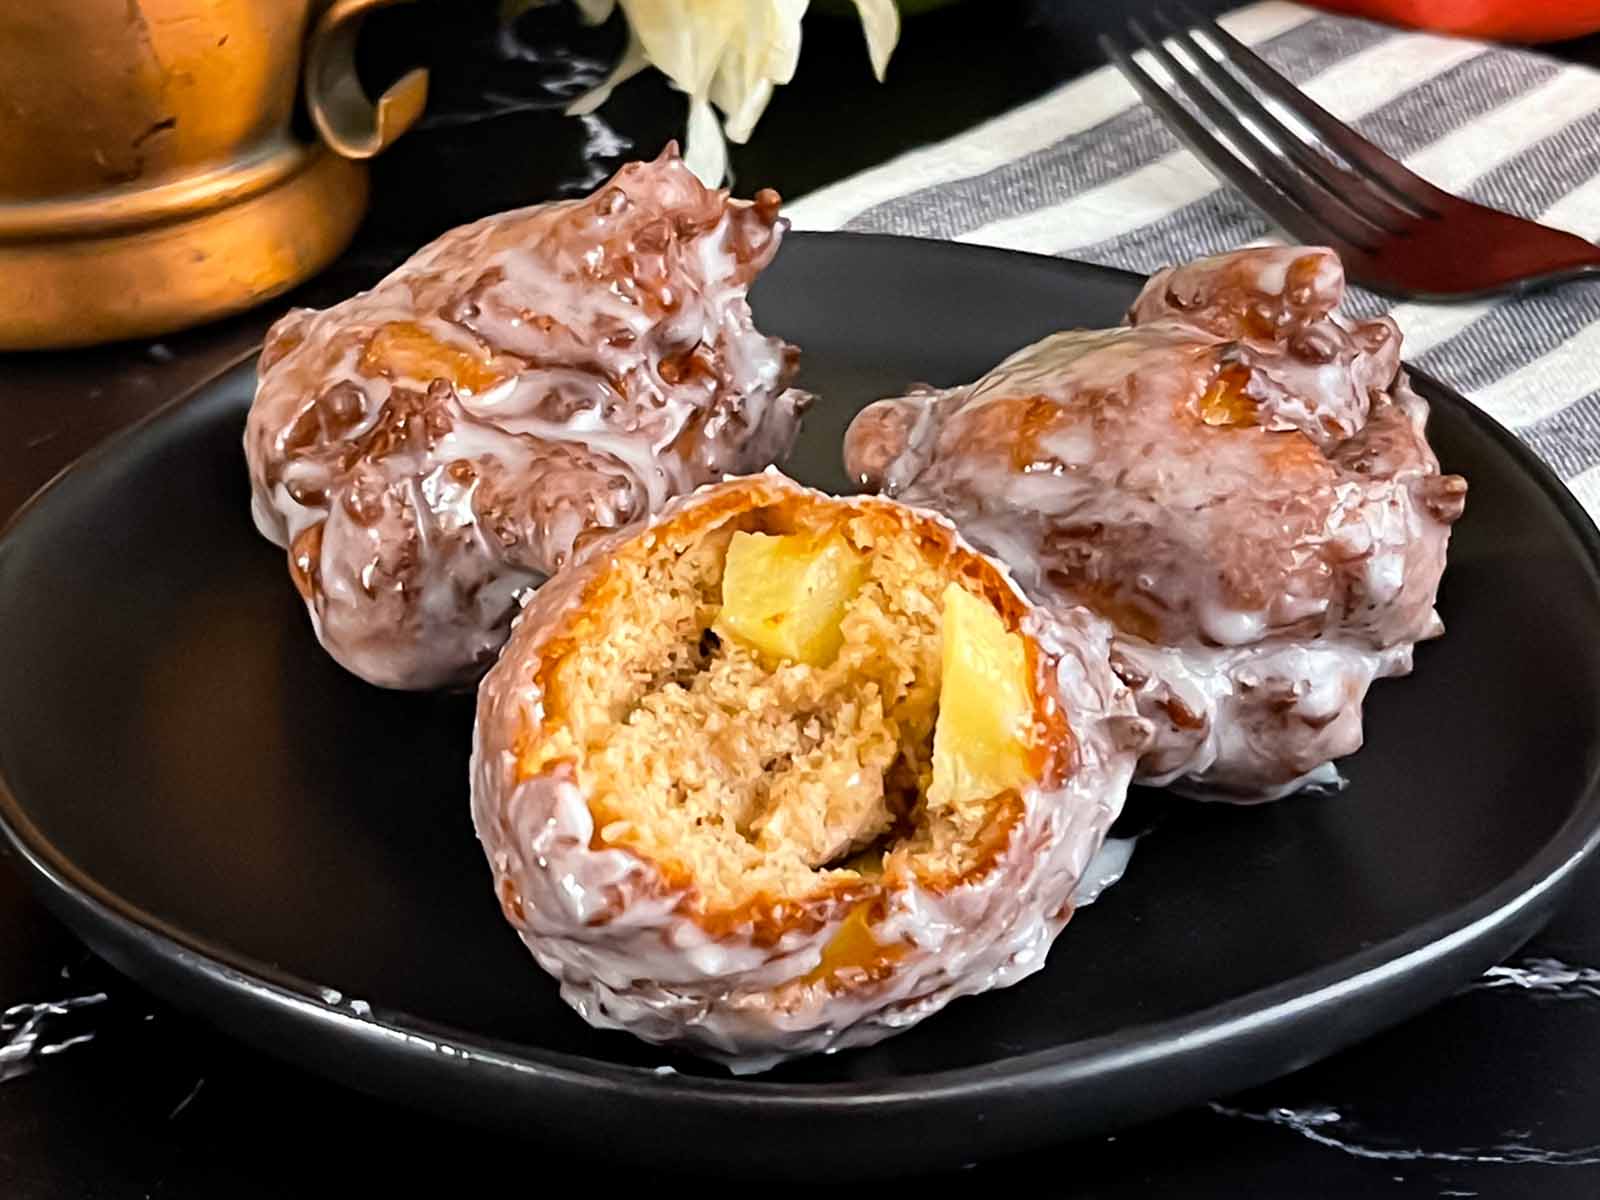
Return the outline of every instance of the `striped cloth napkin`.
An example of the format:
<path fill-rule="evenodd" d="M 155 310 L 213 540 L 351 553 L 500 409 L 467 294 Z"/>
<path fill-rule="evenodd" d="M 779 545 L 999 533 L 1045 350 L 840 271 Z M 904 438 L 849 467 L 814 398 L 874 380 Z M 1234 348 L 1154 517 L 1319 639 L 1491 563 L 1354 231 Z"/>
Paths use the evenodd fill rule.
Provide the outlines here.
<path fill-rule="evenodd" d="M 1147 273 L 1167 264 L 1274 238 L 1270 222 L 1186 151 L 1114 69 L 1108 66 L 949 141 L 913 152 L 803 198 L 785 209 L 797 229 L 846 229 L 940 238 L 1053 254 Z M 1600 236 L 1600 73 L 1521 50 L 1395 29 L 1275 1 L 1238 9 L 1220 22 L 1316 100 L 1408 166 L 1446 190 L 1595 239 Z M 1367 317 L 1389 310 L 1404 331 L 1406 359 L 1462 392 L 1519 435 L 1562 477 L 1592 515 L 1600 516 L 1600 281 L 1584 281 L 1525 298 L 1452 305 L 1398 303 L 1353 288 L 1345 309 Z"/>

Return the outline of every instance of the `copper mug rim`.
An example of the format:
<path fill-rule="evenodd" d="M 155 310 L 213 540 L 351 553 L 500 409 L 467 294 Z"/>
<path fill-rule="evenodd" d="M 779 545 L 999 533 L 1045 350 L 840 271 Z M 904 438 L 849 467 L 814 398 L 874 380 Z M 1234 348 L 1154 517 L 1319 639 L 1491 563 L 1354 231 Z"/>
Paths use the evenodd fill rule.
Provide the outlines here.
<path fill-rule="evenodd" d="M 312 4 L 312 25 L 292 61 L 301 94 L 320 139 L 307 144 L 278 127 L 228 159 L 198 162 L 150 182 L 120 185 L 94 191 L 0 202 L 0 273 L 8 282 L 0 294 L 0 350 L 58 348 L 166 333 L 254 307 L 320 271 L 347 246 L 366 208 L 368 181 L 362 161 L 380 152 L 416 122 L 426 104 L 428 73 L 414 68 L 372 102 L 355 76 L 354 49 L 369 13 L 407 0 L 335 0 L 329 5 Z"/>

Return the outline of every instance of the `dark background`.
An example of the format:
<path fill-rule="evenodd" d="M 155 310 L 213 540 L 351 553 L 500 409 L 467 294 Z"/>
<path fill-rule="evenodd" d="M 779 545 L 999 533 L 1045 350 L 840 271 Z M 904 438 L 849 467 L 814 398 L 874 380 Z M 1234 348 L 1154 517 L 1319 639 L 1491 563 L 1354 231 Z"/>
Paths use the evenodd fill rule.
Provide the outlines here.
<path fill-rule="evenodd" d="M 1367 1044 L 1264 1088 L 1109 1138 L 967 1169 L 954 1183 L 1091 1196 L 1594 1196 L 1600 1189 L 1600 974 L 1581 966 L 1600 959 L 1600 871 L 1589 870 L 1563 914 L 1500 975 Z M 160 1006 L 96 961 L 31 899 L 10 859 L 0 857 L 0 1004 L 106 992 L 108 999 L 47 1024 L 47 1043 L 93 1031 L 91 1042 L 17 1066 L 0 1055 L 0 1195 L 18 1200 L 291 1196 L 474 1187 L 539 1191 L 577 1170 L 589 1185 L 658 1183 L 370 1101 L 255 1054 Z M 580 29 L 565 5 L 526 14 L 508 40 L 498 34 L 493 5 L 418 3 L 375 17 L 363 47 L 363 72 L 374 86 L 419 63 L 433 71 L 429 117 L 374 166 L 374 207 L 349 251 L 322 277 L 258 312 L 169 338 L 76 353 L 0 356 L 0 519 L 80 452 L 249 351 L 268 322 L 289 303 L 323 304 L 371 282 L 445 227 L 500 209 L 588 190 L 625 158 L 650 155 L 683 128 L 684 102 L 652 74 L 623 86 L 602 112 L 606 138 L 559 109 L 598 77 L 620 46 L 621 28 Z M 1102 63 L 1094 38 L 1149 3 L 975 1 L 908 20 L 885 87 L 873 82 L 858 26 L 820 13 L 808 18 L 798 78 L 777 93 L 750 146 L 732 148 L 739 192 L 772 185 L 789 198 L 965 128 Z M 1600 63 L 1599 37 L 1550 48 L 1567 59 Z M 1530 989 L 1515 971 L 1541 966 L 1555 983 Z"/>

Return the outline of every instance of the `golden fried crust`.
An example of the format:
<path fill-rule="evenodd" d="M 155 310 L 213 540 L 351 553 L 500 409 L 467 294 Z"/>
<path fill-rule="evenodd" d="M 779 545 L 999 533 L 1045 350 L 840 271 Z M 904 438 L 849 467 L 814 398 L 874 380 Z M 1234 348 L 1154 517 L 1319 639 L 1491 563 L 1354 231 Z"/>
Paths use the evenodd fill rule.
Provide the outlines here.
<path fill-rule="evenodd" d="M 590 639 L 605 636 L 610 608 L 630 602 L 630 567 L 657 556 L 679 554 L 729 522 L 757 514 L 765 526 L 797 529 L 824 528 L 841 521 L 841 510 L 867 520 L 875 536 L 911 538 L 929 567 L 949 581 L 964 580 L 995 608 L 1010 631 L 1020 631 L 1030 607 L 993 562 L 960 543 L 952 526 L 932 515 L 876 499 L 842 500 L 793 487 L 780 476 L 768 474 L 712 488 L 700 500 L 596 558 L 579 595 L 552 625 L 531 676 L 543 699 L 536 728 L 526 719 L 517 732 L 519 782 L 551 767 L 539 754 L 540 746 L 556 740 L 570 717 L 558 670 L 567 656 Z M 744 929 L 758 945 L 774 945 L 787 932 L 813 932 L 860 903 L 878 901 L 897 881 L 891 871 L 882 883 L 821 879 L 812 893 L 804 896 L 756 895 L 727 910 L 711 906 L 696 889 L 692 869 L 676 859 L 653 860 L 657 896 L 678 895 L 677 910 L 715 937 Z M 1037 736 L 1032 749 L 1034 770 L 1040 787 L 1059 788 L 1074 769 L 1076 743 L 1052 684 L 1057 659 L 1030 638 L 1026 642 Z M 923 886 L 942 893 L 981 877 L 994 867 L 1021 815 L 1021 803 L 1013 794 L 994 797 L 992 819 L 985 829 L 985 848 L 971 867 L 961 873 L 931 871 L 919 863 L 899 864 Z M 599 830 L 621 816 L 590 796 L 588 803 L 596 825 L 592 848 L 605 848 Z"/>
<path fill-rule="evenodd" d="M 561 978 L 565 997 L 592 1023 L 628 1029 L 651 1040 L 681 1042 L 747 1070 L 796 1053 L 876 1040 L 935 1011 L 953 997 L 1013 982 L 1041 966 L 1045 949 L 1070 914 L 1072 890 L 1120 807 L 1132 765 L 1149 732 L 1109 667 L 1109 627 L 1083 609 L 1058 617 L 1030 605 L 997 564 L 972 550 L 943 518 L 879 498 L 838 499 L 811 492 L 771 472 L 707 487 L 674 503 L 646 527 L 603 539 L 530 600 L 499 663 L 480 688 L 473 771 L 473 809 L 504 913 L 541 964 Z M 592 794 L 580 727 L 585 709 L 563 664 L 602 637 L 639 597 L 629 591 L 648 565 L 682 561 L 725 530 L 827 529 L 843 521 L 861 536 L 911 547 L 940 584 L 958 580 L 988 600 L 1027 647 L 1034 717 L 1032 783 L 990 798 L 956 870 L 940 870 L 940 856 L 913 835 L 893 834 L 878 871 L 817 867 L 810 883 L 714 901 L 701 885 L 695 862 L 670 853 L 646 854 L 601 832 L 619 814 Z"/>

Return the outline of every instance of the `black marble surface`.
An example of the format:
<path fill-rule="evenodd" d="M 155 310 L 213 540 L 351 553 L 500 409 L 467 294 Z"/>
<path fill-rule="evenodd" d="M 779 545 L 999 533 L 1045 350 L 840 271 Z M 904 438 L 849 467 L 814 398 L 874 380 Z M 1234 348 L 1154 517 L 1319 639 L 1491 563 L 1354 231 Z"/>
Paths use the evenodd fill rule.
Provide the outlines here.
<path fill-rule="evenodd" d="M 967 1168 L 956 1182 L 999 1189 L 1050 1180 L 1049 1193 L 1103 1197 L 1586 1196 L 1600 1195 L 1600 869 L 1591 869 L 1553 923 L 1517 956 L 1434 1010 L 1370 1042 L 1271 1085 L 1108 1138 Z M 608 1163 L 554 1162 L 526 1146 L 369 1100 L 260 1056 L 159 1005 L 90 955 L 29 896 L 12 861 L 0 856 L 0 1003 L 16 1003 L 0 1020 L 0 1195 L 18 1200 L 405 1194 L 440 1188 L 541 1189 L 568 1168 L 621 1185 L 667 1181 L 620 1175 Z M 681 128 L 683 102 L 653 77 L 628 84 L 595 119 L 563 118 L 560 105 L 599 76 L 620 42 L 619 29 L 581 30 L 562 7 L 530 13 L 510 36 L 497 32 L 493 5 L 421 4 L 388 11 L 371 28 L 362 69 L 376 83 L 417 62 L 434 71 L 430 116 L 375 167 L 376 203 L 350 251 L 325 275 L 263 311 L 169 338 L 70 354 L 0 356 L 0 518 L 81 451 L 249 350 L 272 317 L 290 302 L 322 303 L 370 282 L 443 228 L 497 209 L 586 190 L 625 158 L 652 153 Z M 741 191 L 771 185 L 790 197 L 966 127 L 1099 64 L 1093 34 L 1148 6 L 983 0 L 908 21 L 886 88 L 874 84 L 853 22 L 811 17 L 797 80 L 778 93 L 753 143 L 732 153 Z M 1600 63 L 1600 39 L 1553 48 L 1568 59 Z"/>

